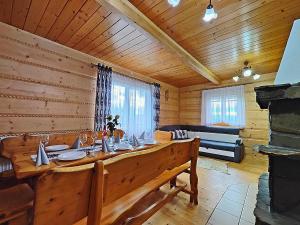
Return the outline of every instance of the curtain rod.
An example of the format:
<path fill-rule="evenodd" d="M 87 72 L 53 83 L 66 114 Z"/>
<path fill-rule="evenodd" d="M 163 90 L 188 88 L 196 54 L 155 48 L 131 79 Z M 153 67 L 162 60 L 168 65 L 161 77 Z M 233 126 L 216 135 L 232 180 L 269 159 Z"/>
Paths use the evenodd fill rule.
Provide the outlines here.
<path fill-rule="evenodd" d="M 120 73 L 120 74 L 129 78 L 132 79 L 136 80 L 141 81 L 148 84 L 156 84 L 156 82 L 149 82 L 144 80 L 140 78 L 132 77 L 125 74 Z M 91 67 L 94 68 L 94 67 L 98 67 L 98 64 L 91 63 Z"/>

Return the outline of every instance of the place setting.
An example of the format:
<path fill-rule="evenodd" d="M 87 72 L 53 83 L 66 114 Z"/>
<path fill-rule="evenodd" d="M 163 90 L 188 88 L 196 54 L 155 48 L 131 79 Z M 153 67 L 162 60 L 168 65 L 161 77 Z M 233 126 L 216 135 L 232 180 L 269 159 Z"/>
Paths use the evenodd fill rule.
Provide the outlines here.
<path fill-rule="evenodd" d="M 47 165 L 52 161 L 56 162 L 59 161 L 73 161 L 82 159 L 86 157 L 94 157 L 95 152 L 102 151 L 101 146 L 97 146 L 95 143 L 98 132 L 94 132 L 91 137 L 93 141 L 92 146 L 84 146 L 87 141 L 87 134 L 79 134 L 72 146 L 64 144 L 52 145 L 46 146 L 49 142 L 49 135 L 41 135 L 40 139 L 40 143 L 36 155 L 31 155 L 31 159 L 36 163 L 36 166 Z"/>

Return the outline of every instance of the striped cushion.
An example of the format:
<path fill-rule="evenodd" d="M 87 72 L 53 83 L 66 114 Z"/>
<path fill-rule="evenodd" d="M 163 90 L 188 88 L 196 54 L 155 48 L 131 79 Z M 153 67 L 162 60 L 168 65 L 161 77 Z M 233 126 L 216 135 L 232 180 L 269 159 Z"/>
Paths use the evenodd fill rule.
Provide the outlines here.
<path fill-rule="evenodd" d="M 179 140 L 186 139 L 188 138 L 188 134 L 187 130 L 175 130 L 173 131 L 172 132 L 172 139 L 175 140 Z"/>

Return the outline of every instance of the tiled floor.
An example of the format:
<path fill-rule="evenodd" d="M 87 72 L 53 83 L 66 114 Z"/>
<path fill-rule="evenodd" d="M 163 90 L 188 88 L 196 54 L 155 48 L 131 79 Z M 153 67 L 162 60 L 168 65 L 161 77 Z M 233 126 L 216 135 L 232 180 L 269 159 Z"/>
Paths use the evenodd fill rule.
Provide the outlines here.
<path fill-rule="evenodd" d="M 220 200 L 212 214 L 207 224 L 208 225 L 255 225 L 255 218 L 253 214 L 253 210 L 254 210 L 257 191 L 257 184 L 254 183 L 249 185 L 243 184 L 237 184 L 229 186 Z"/>

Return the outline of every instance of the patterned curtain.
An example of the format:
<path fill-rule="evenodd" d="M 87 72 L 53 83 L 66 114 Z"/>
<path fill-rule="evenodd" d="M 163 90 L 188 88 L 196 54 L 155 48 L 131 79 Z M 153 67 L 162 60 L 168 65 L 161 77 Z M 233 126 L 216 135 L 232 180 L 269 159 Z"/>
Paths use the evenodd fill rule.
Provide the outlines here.
<path fill-rule="evenodd" d="M 156 83 L 153 83 L 153 90 L 154 106 L 154 124 L 155 130 L 159 129 L 160 106 L 160 84 Z"/>
<path fill-rule="evenodd" d="M 102 130 L 106 123 L 106 117 L 110 114 L 111 104 L 111 98 L 112 76 L 112 69 L 113 68 L 98 64 L 97 85 L 96 90 L 96 94 L 95 115 L 95 123 L 94 127 L 95 131 L 98 131 Z"/>

